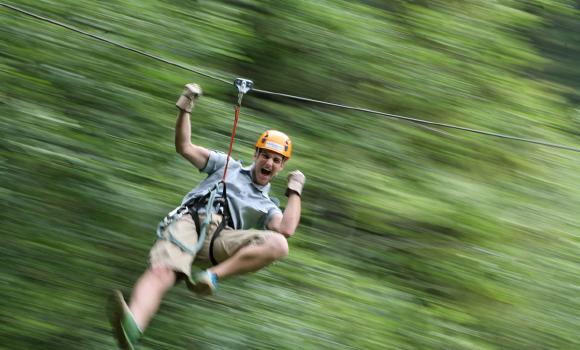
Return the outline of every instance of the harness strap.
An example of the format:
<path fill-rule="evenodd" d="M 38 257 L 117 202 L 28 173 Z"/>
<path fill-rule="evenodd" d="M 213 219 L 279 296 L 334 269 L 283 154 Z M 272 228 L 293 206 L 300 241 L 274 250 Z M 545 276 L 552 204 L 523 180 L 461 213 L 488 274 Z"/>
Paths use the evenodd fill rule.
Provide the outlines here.
<path fill-rule="evenodd" d="M 219 183 L 217 183 L 211 191 L 206 208 L 206 215 L 202 224 L 201 224 L 199 236 L 196 245 L 196 254 L 202 248 L 205 240 L 207 228 L 208 228 L 211 221 L 211 217 L 213 212 L 213 206 L 215 199 L 215 197 L 219 187 Z"/>
<path fill-rule="evenodd" d="M 227 191 L 225 181 L 222 195 L 224 199 L 225 197 L 224 204 L 224 211 L 222 219 L 220 223 L 214 232 L 212 237 L 210 241 L 209 250 L 209 257 L 211 262 L 213 266 L 217 265 L 218 263 L 214 255 L 214 245 L 215 241 L 219 236 L 222 231 L 230 219 L 229 205 L 227 199 Z"/>
<path fill-rule="evenodd" d="M 196 255 L 203 246 L 208 228 L 211 221 L 211 217 L 213 212 L 213 206 L 215 201 L 215 197 L 219 188 L 219 183 L 216 183 L 208 195 L 209 196 L 206 207 L 205 206 L 206 216 L 200 226 L 199 223 L 199 217 L 194 203 L 201 200 L 201 198 L 196 199 L 191 203 L 187 203 L 178 207 L 171 212 L 158 224 L 157 231 L 157 237 L 162 240 L 166 239 L 168 240 L 177 246 L 183 251 L 193 255 Z M 189 246 L 182 242 L 174 236 L 173 226 L 181 217 L 187 213 L 191 213 L 196 225 L 196 231 L 198 235 L 198 240 L 194 246 Z M 167 235 L 163 234 L 167 228 Z"/>
<path fill-rule="evenodd" d="M 195 227 L 196 227 L 196 231 L 198 235 L 198 239 L 199 238 L 200 230 L 200 221 L 199 216 L 197 212 L 197 210 L 191 210 L 194 208 L 190 208 L 190 212 L 194 221 Z"/>
<path fill-rule="evenodd" d="M 214 247 L 215 240 L 218 238 L 225 227 L 227 221 L 225 217 L 224 217 L 216 229 L 210 241 L 209 250 L 209 257 L 211 262 L 213 266 L 217 265 L 219 263 L 216 259 L 213 251 Z"/>

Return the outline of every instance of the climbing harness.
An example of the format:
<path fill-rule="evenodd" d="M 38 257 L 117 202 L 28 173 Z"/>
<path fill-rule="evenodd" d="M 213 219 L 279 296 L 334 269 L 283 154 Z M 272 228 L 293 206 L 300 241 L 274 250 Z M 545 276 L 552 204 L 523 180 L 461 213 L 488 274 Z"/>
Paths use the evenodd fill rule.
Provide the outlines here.
<path fill-rule="evenodd" d="M 246 79 L 238 78 L 233 82 L 238 91 L 238 98 L 235 107 L 235 117 L 223 176 L 221 180 L 216 183 L 206 195 L 200 197 L 194 198 L 178 207 L 169 213 L 157 226 L 157 237 L 162 240 L 167 239 L 178 247 L 183 251 L 195 255 L 203 246 L 213 214 L 217 213 L 221 213 L 222 219 L 215 231 L 210 241 L 209 252 L 210 261 L 214 266 L 218 263 L 213 254 L 214 242 L 228 223 L 231 223 L 231 217 L 227 197 L 227 188 L 226 177 L 236 132 L 242 100 L 244 95 L 251 90 L 253 86 L 253 81 Z M 195 221 L 198 238 L 197 242 L 195 246 L 188 246 L 175 237 L 173 229 L 174 224 L 185 214 L 191 214 Z M 205 203 L 204 218 L 203 223 L 199 223 L 199 212 Z M 222 191 L 221 196 L 217 196 L 221 185 Z"/>
<path fill-rule="evenodd" d="M 202 247 L 205 239 L 207 228 L 211 221 L 211 214 L 214 212 L 213 207 L 219 186 L 219 182 L 212 187 L 212 188 L 206 196 L 200 198 L 196 198 L 189 202 L 181 205 L 172 211 L 158 224 L 156 232 L 158 239 L 166 239 L 176 245 L 182 250 L 193 255 L 197 254 Z M 191 214 L 195 221 L 197 233 L 198 233 L 198 240 L 195 246 L 188 246 L 175 237 L 173 229 L 176 222 L 186 214 Z M 201 203 L 204 198 L 208 199 L 205 208 L 206 215 L 203 222 L 200 227 L 198 211 Z M 165 230 L 167 230 L 167 236 L 163 235 Z M 215 212 L 218 212 L 217 207 Z"/>

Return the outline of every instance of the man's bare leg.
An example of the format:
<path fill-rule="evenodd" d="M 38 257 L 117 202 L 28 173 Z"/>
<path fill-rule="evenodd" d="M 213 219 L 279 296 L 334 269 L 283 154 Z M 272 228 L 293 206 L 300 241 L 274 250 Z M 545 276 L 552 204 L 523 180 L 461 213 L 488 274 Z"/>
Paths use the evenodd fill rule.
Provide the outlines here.
<path fill-rule="evenodd" d="M 256 271 L 287 255 L 288 253 L 288 244 L 286 238 L 281 235 L 272 235 L 267 238 L 266 241 L 258 245 L 250 245 L 243 247 L 232 256 L 226 260 L 207 270 L 210 272 L 217 275 L 220 279 L 244 273 Z"/>
<path fill-rule="evenodd" d="M 152 267 L 145 271 L 136 283 L 133 291 L 129 307 L 139 328 L 144 331 L 153 316 L 157 311 L 164 295 L 175 283 L 176 279 L 176 275 L 174 271 L 166 267 Z"/>

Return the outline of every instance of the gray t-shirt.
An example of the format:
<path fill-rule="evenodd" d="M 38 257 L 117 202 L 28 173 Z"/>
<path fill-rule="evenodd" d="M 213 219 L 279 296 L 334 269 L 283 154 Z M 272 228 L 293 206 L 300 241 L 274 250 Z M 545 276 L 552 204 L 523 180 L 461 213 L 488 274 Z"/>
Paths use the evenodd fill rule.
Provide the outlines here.
<path fill-rule="evenodd" d="M 282 213 L 276 202 L 269 197 L 268 193 L 270 188 L 270 183 L 265 186 L 260 186 L 254 183 L 252 179 L 252 172 L 253 164 L 248 167 L 242 167 L 241 162 L 230 158 L 227 174 L 227 198 L 231 216 L 235 229 L 265 229 L 272 217 L 277 213 Z M 182 202 L 184 204 L 195 198 L 203 197 L 209 193 L 216 183 L 222 179 L 227 158 L 226 154 L 210 150 L 210 154 L 206 166 L 199 171 L 209 174 L 207 178 L 185 196 Z M 221 184 L 217 192 L 218 198 L 223 193 Z"/>

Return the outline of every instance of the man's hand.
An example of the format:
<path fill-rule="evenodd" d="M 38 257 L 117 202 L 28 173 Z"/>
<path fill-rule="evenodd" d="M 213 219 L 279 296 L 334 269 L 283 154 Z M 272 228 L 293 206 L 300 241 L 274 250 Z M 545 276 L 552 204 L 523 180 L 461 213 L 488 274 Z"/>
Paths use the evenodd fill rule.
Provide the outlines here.
<path fill-rule="evenodd" d="M 176 107 L 185 112 L 191 113 L 196 100 L 202 94 L 202 90 L 200 86 L 193 83 L 191 83 L 186 85 L 181 95 L 176 103 Z"/>
<path fill-rule="evenodd" d="M 304 175 L 301 171 L 297 170 L 293 170 L 288 176 L 288 184 L 286 192 L 286 196 L 290 195 L 291 191 L 297 193 L 300 197 L 302 192 L 304 184 L 306 180 Z"/>

